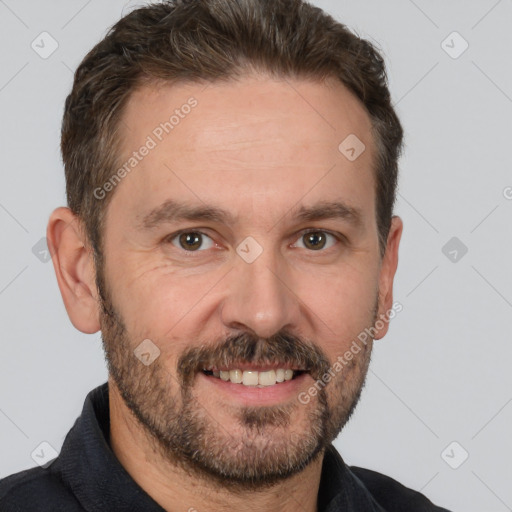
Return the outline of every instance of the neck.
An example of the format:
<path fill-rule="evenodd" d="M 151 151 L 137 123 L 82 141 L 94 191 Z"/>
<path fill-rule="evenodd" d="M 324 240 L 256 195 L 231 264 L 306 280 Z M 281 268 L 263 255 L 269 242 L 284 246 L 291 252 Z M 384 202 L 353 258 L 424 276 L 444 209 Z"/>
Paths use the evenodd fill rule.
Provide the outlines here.
<path fill-rule="evenodd" d="M 166 511 L 182 510 L 192 512 L 250 511 L 285 512 L 295 512 L 299 509 L 306 512 L 317 512 L 317 501 L 323 458 L 323 452 L 302 471 L 272 486 L 259 490 L 242 491 L 220 486 L 216 483 L 202 476 L 195 476 L 171 461 L 162 459 L 161 455 L 152 446 L 146 433 L 126 406 L 115 385 L 110 378 L 109 383 L 110 423 L 110 446 L 123 467 L 143 490 Z"/>

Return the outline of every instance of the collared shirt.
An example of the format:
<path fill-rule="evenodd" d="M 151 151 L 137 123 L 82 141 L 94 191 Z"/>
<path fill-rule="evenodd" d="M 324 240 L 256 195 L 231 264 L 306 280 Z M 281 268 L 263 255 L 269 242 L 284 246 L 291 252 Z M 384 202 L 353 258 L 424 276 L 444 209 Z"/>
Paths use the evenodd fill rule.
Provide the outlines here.
<path fill-rule="evenodd" d="M 86 397 L 82 412 L 66 437 L 59 456 L 43 467 L 36 467 L 8 476 L 0 481 L 0 512 L 143 512 L 160 512 L 164 510 L 137 484 L 123 467 L 109 446 L 110 424 L 108 382 L 91 391 Z M 435 506 L 424 496 L 403 486 L 394 480 L 379 473 L 361 468 L 347 466 L 332 444 L 325 452 L 318 495 L 317 512 L 449 512 Z"/>

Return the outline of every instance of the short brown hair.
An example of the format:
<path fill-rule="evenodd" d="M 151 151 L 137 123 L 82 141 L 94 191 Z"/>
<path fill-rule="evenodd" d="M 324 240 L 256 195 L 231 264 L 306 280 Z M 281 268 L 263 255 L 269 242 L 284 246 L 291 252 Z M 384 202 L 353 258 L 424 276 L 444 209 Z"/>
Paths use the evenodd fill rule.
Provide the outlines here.
<path fill-rule="evenodd" d="M 100 200 L 92 193 L 114 174 L 119 164 L 119 124 L 123 109 L 132 92 L 142 85 L 161 80 L 176 82 L 226 80 L 242 76 L 250 70 L 267 72 L 274 76 L 320 80 L 333 77 L 341 81 L 364 105 L 371 119 L 376 151 L 375 171 L 376 209 L 380 254 L 384 254 L 394 206 L 403 133 L 400 123 L 391 103 L 383 58 L 371 43 L 357 36 L 322 10 L 301 0 L 170 0 L 136 9 L 119 20 L 108 33 L 85 57 L 75 72 L 73 89 L 66 100 L 62 126 L 61 148 L 65 169 L 67 202 L 69 207 L 81 221 L 98 263 L 102 262 L 102 237 L 105 213 L 113 193 Z"/>

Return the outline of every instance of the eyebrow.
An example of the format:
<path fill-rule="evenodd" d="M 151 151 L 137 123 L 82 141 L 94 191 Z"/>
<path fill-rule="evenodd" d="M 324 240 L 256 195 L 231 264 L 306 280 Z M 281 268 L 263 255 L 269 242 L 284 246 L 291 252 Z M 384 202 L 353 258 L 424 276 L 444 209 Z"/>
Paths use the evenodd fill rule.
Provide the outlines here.
<path fill-rule="evenodd" d="M 207 221 L 229 225 L 237 224 L 238 217 L 223 209 L 212 205 L 193 205 L 173 200 L 167 200 L 143 216 L 137 225 L 139 230 L 148 230 L 153 229 L 163 224 L 186 220 L 187 221 Z M 334 219 L 343 220 L 357 228 L 363 228 L 363 214 L 360 209 L 349 205 L 342 201 L 323 201 L 311 206 L 302 206 L 297 209 L 293 209 L 287 214 L 301 222 Z"/>
<path fill-rule="evenodd" d="M 295 215 L 298 220 L 305 221 L 312 221 L 333 219 L 337 219 L 345 221 L 357 228 L 362 228 L 364 216 L 362 210 L 353 206 L 351 206 L 342 201 L 323 201 L 321 202 L 309 207 L 302 206 Z"/>
<path fill-rule="evenodd" d="M 230 212 L 214 206 L 204 205 L 197 206 L 186 203 L 182 203 L 175 200 L 167 200 L 159 206 L 147 213 L 138 224 L 139 229 L 153 229 L 162 224 L 175 222 L 183 220 L 194 221 L 208 221 L 227 224 L 236 224 L 236 219 Z"/>

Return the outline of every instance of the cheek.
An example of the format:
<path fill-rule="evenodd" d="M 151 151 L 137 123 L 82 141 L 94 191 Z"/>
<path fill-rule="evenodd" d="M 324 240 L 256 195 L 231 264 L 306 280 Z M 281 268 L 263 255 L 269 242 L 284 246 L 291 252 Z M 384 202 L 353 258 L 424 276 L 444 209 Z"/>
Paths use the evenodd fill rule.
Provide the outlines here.
<path fill-rule="evenodd" d="M 129 332 L 132 337 L 153 338 L 160 341 L 159 345 L 163 352 L 168 345 L 174 351 L 184 349 L 191 335 L 197 334 L 194 326 L 200 327 L 200 320 L 198 316 L 209 302 L 206 294 L 218 280 L 218 276 L 205 275 L 191 279 L 186 276 L 180 276 L 177 271 L 170 271 L 168 267 L 157 267 L 153 265 L 146 268 L 140 266 L 131 268 L 125 268 L 119 276 L 119 285 L 117 289 L 117 300 L 114 301 L 125 321 Z M 185 331 L 188 336 L 182 336 L 182 346 L 175 343 Z M 123 276 L 137 276 L 129 278 Z"/>
<path fill-rule="evenodd" d="M 378 276 L 377 269 L 358 270 L 353 268 L 347 269 L 325 276 L 318 275 L 304 280 L 303 293 L 299 296 L 304 298 L 304 302 L 313 313 L 312 318 L 316 317 L 315 322 L 318 342 L 322 344 L 330 357 L 343 352 L 358 335 L 362 331 L 371 325 L 377 298 L 378 288 Z"/>

